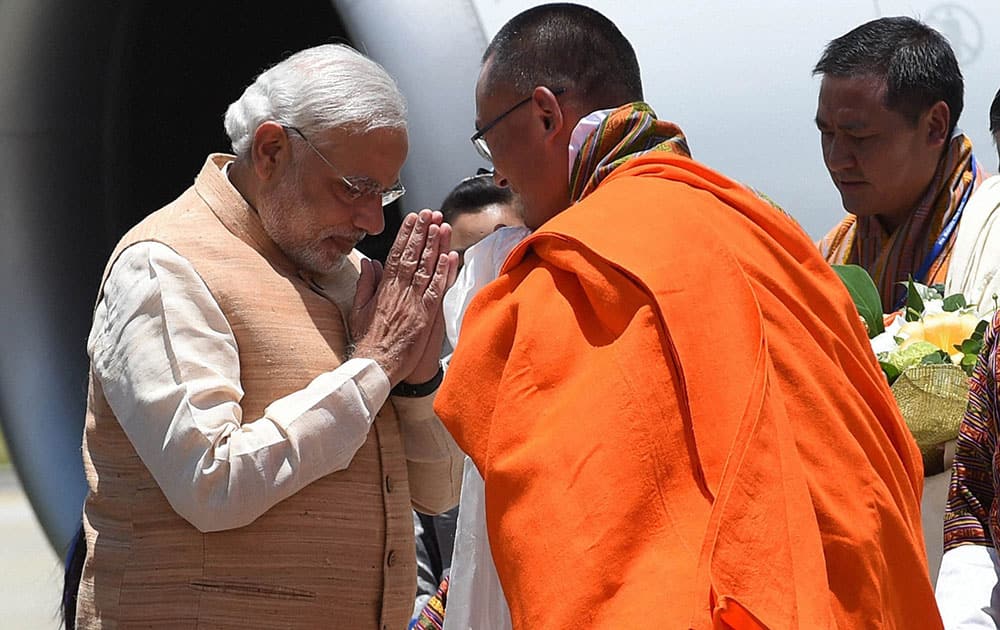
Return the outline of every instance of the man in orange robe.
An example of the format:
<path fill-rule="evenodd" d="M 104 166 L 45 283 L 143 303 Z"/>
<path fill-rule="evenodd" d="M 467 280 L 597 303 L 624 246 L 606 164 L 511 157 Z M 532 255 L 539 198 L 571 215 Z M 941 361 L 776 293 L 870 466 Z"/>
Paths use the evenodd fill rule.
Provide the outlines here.
<path fill-rule="evenodd" d="M 547 5 L 525 11 L 502 28 L 487 50 L 477 86 L 477 145 L 523 200 L 527 225 L 537 230 L 509 256 L 499 278 L 475 297 L 435 409 L 485 478 L 489 540 L 515 628 L 940 628 L 926 565 L 919 513 L 921 458 L 896 409 L 850 298 L 800 227 L 749 189 L 692 160 L 680 129 L 655 117 L 643 98 L 633 48 L 612 23 L 593 10 L 571 5 Z"/>

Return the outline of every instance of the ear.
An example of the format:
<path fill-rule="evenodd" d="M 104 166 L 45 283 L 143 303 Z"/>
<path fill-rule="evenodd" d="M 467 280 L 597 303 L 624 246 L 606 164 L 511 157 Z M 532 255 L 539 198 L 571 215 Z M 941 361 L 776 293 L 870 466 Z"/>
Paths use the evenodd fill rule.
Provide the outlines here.
<path fill-rule="evenodd" d="M 559 134 L 566 122 L 562 109 L 555 94 L 548 87 L 538 86 L 532 91 L 532 105 L 533 113 L 542 124 L 545 136 L 554 137 Z"/>
<path fill-rule="evenodd" d="M 509 186 L 509 182 L 505 176 L 498 172 L 494 169 L 492 177 L 493 181 L 495 185 L 501 188 L 506 188 Z"/>
<path fill-rule="evenodd" d="M 948 136 L 951 118 L 950 107 L 943 101 L 939 101 L 934 104 L 924 113 L 923 118 L 926 125 L 928 143 L 933 147 L 944 146 L 950 139 Z"/>
<path fill-rule="evenodd" d="M 255 131 L 251 148 L 252 165 L 257 177 L 263 181 L 269 181 L 291 158 L 291 149 L 288 135 L 284 127 L 273 121 L 267 121 L 260 124 Z"/>

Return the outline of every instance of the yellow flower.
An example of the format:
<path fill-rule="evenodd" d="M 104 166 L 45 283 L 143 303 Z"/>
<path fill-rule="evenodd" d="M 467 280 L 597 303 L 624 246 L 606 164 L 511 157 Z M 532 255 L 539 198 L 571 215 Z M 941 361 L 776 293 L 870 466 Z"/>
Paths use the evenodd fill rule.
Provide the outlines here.
<path fill-rule="evenodd" d="M 902 349 L 918 341 L 926 341 L 949 354 L 954 363 L 960 363 L 963 357 L 963 353 L 955 348 L 972 335 L 979 321 L 975 314 L 971 313 L 944 312 L 925 315 L 919 320 L 905 323 L 900 329 L 897 335 L 906 339 L 899 345 Z"/>

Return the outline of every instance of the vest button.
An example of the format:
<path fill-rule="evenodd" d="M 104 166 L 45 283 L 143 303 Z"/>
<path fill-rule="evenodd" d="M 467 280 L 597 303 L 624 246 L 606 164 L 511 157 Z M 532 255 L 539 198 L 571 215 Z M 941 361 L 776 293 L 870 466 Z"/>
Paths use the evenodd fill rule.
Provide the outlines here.
<path fill-rule="evenodd" d="M 393 489 L 393 487 L 392 480 L 390 476 L 386 476 L 385 479 L 385 489 L 387 493 L 392 493 Z"/>
<path fill-rule="evenodd" d="M 394 567 L 396 560 L 396 556 L 395 551 L 389 551 L 387 558 L 386 563 L 388 567 Z"/>

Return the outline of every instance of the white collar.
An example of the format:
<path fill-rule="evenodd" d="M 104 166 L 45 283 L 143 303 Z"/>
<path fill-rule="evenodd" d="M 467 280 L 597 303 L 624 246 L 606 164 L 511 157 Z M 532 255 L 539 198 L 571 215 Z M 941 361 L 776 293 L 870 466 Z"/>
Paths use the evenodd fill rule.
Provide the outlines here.
<path fill-rule="evenodd" d="M 574 165 L 577 157 L 583 145 L 586 140 L 615 109 L 606 109 L 592 112 L 579 121 L 572 132 L 568 147 L 569 173 L 572 174 Z"/>

